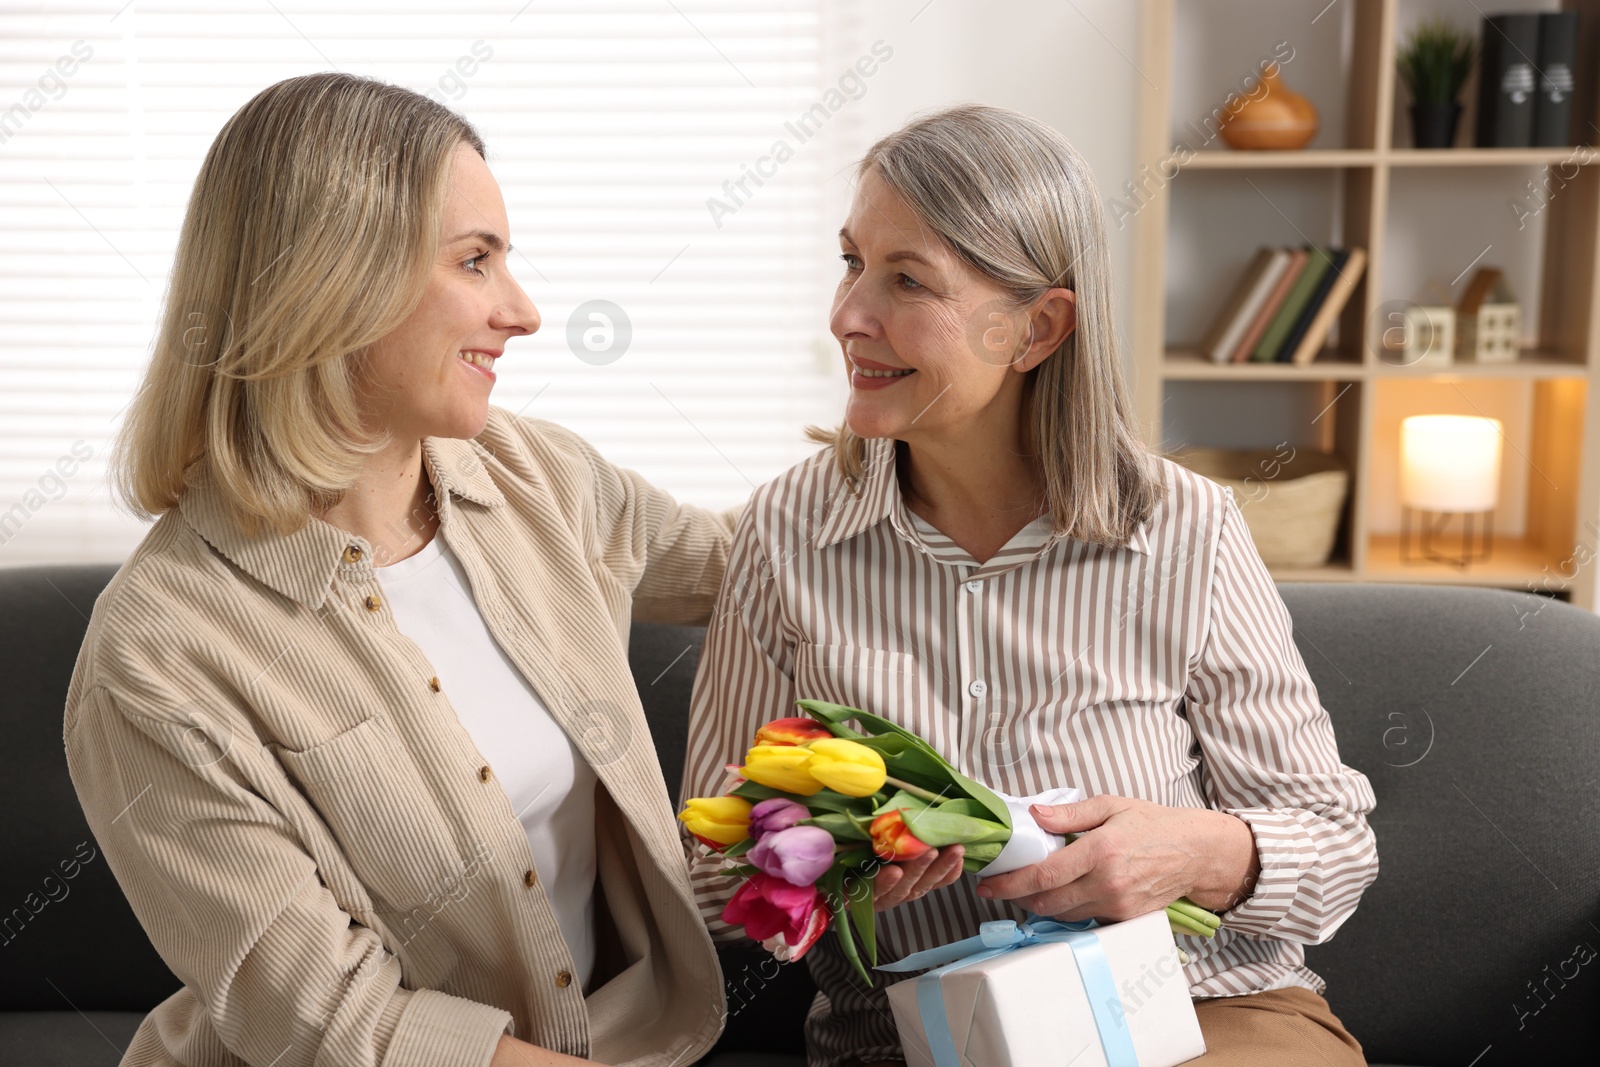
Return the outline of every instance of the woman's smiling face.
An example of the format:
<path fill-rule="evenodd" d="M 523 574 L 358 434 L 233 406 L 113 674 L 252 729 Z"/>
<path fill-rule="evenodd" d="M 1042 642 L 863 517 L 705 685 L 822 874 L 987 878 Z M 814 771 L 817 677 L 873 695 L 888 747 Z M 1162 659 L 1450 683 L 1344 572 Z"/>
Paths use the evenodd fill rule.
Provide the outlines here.
<path fill-rule="evenodd" d="M 374 418 L 398 438 L 419 440 L 427 435 L 467 439 L 479 435 L 487 421 L 488 398 L 495 379 L 493 368 L 509 337 L 536 332 L 541 321 L 537 310 L 507 269 L 506 256 L 510 250 L 508 222 L 500 190 L 482 157 L 463 141 L 454 152 L 446 188 L 440 245 L 422 301 L 396 329 L 371 347 L 366 364 L 366 399 Z"/>
<path fill-rule="evenodd" d="M 1011 310 L 1005 292 L 961 260 L 870 168 L 861 178 L 840 238 L 845 270 L 833 301 L 830 327 L 845 356 L 851 387 L 845 417 L 851 431 L 864 438 L 933 439 L 959 433 L 981 421 L 1014 419 L 1019 411 L 1023 376 L 1013 361 L 1023 349 L 1028 316 Z"/>

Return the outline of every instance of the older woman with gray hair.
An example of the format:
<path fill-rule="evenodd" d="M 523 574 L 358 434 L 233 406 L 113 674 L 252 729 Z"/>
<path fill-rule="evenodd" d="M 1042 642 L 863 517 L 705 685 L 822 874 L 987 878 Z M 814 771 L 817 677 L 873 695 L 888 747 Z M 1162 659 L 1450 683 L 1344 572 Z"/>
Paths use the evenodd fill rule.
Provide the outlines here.
<path fill-rule="evenodd" d="M 982 880 L 963 875 L 960 845 L 880 868 L 875 877 L 880 963 L 974 934 L 982 922 L 1036 913 L 1065 920 L 1134 918 L 1185 897 L 1222 915 L 1214 939 L 1180 936 L 1186 981 L 1214 1064 L 1363 1063 L 1359 1045 L 1332 1013 L 1301 949 L 1333 936 L 1377 873 L 1369 780 L 1340 761 L 1331 724 L 1292 640 L 1289 617 L 1229 491 L 1149 452 L 1138 439 L 1120 369 L 1102 210 L 1088 166 L 1048 125 L 999 108 L 962 105 L 921 118 L 877 142 L 861 162 L 855 198 L 839 235 L 843 268 L 830 319 L 851 383 L 842 426 L 813 434 L 828 447 L 757 491 L 736 530 L 727 579 L 702 654 L 693 705 L 685 796 L 716 795 L 756 728 L 810 697 L 872 710 L 923 736 L 962 771 L 1016 797 L 1074 785 L 1087 800 L 1034 812 L 1040 826 L 1079 837 L 1042 863 Z M 811 1067 L 841 1067 L 903 1058 L 882 987 L 863 989 L 829 937 L 807 955 L 820 990 L 806 1024 Z M 695 890 L 714 935 L 737 936 L 718 916 L 733 887 L 716 854 L 691 846 Z"/>

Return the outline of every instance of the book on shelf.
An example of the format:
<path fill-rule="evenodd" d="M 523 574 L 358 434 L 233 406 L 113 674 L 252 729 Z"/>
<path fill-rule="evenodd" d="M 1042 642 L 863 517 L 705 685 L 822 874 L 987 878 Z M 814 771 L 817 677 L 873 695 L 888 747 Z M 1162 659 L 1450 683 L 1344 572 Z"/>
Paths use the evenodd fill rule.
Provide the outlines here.
<path fill-rule="evenodd" d="M 1366 254 L 1362 248 L 1320 250 L 1308 245 L 1297 248 L 1264 246 L 1258 249 L 1202 342 L 1201 351 L 1214 362 L 1282 362 L 1303 365 L 1315 360 L 1364 273 Z"/>
<path fill-rule="evenodd" d="M 1364 248 L 1356 247 L 1340 251 L 1336 272 L 1330 272 L 1331 283 L 1315 306 L 1307 324 L 1297 344 L 1286 348 L 1287 355 L 1279 358 L 1297 365 L 1305 365 L 1313 362 L 1324 346 L 1334 322 L 1347 303 L 1362 275 L 1367 260 Z"/>
<path fill-rule="evenodd" d="M 1575 10 L 1539 13 L 1537 68 L 1538 87 L 1533 115 L 1531 145 L 1543 147 L 1565 146 L 1573 142 L 1569 136 L 1576 79 L 1574 69 L 1578 54 L 1578 14 Z"/>
<path fill-rule="evenodd" d="M 1297 349 L 1329 292 L 1338 279 L 1348 258 L 1348 250 L 1330 249 L 1324 252 L 1319 250 L 1316 254 L 1326 259 L 1328 264 L 1306 303 L 1283 341 L 1270 357 L 1272 362 L 1290 362 L 1290 358 Z"/>
<path fill-rule="evenodd" d="M 1287 250 L 1264 247 L 1259 249 L 1200 348 L 1214 362 L 1223 363 L 1228 361 L 1233 350 L 1271 292 L 1276 282 L 1291 259 Z"/>
<path fill-rule="evenodd" d="M 1488 15 L 1483 20 L 1476 144 L 1480 148 L 1527 147 L 1532 144 L 1534 114 L 1538 92 L 1538 76 L 1534 68 L 1540 41 L 1540 17 L 1538 13 Z"/>
<path fill-rule="evenodd" d="M 1326 254 L 1308 249 L 1309 254 L 1306 264 L 1251 353 L 1251 362 L 1272 362 L 1279 348 L 1284 342 L 1331 265 Z"/>
<path fill-rule="evenodd" d="M 1230 356 L 1229 362 L 1247 362 L 1252 352 L 1305 267 L 1311 253 L 1303 249 L 1284 249 L 1289 253 L 1290 262 L 1270 294 Z"/>

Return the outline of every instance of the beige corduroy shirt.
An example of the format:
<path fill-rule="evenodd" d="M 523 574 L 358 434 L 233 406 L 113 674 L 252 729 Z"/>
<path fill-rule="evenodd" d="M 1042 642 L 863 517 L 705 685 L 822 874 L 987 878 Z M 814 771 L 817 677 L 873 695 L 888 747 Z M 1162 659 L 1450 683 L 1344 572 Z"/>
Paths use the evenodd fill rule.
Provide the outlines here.
<path fill-rule="evenodd" d="M 122 1060 L 124 1065 L 484 1067 L 502 1033 L 601 1063 L 661 1067 L 694 1062 L 719 1035 L 725 1001 L 716 955 L 692 899 L 672 810 L 625 653 L 631 620 L 703 623 L 718 595 L 737 509 L 721 514 L 680 504 L 562 428 L 495 408 L 476 440 L 424 439 L 423 460 L 439 500 L 440 535 L 462 563 L 487 628 L 597 772 L 597 959 L 589 991 L 571 979 L 572 962 L 537 873 L 525 833 L 492 771 L 496 754 L 478 751 L 421 650 L 397 629 L 376 578 L 370 542 L 315 518 L 295 534 L 243 538 L 210 485 L 197 486 L 155 524 L 97 600 L 69 689 L 63 730 L 71 776 L 95 837 L 155 948 L 185 986 L 147 1016 Z"/>

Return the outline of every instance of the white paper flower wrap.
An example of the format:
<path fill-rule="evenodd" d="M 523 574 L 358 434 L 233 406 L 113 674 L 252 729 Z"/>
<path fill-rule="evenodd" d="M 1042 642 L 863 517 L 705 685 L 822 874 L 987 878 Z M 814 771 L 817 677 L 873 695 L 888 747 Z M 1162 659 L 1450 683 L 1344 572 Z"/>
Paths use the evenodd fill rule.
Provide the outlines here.
<path fill-rule="evenodd" d="M 1031 804 L 1052 805 L 1074 803 L 1084 798 L 1081 791 L 1073 787 L 1061 787 L 1020 798 L 995 790 L 996 795 L 1004 801 L 1011 815 L 1012 835 L 995 859 L 976 873 L 981 877 L 1006 873 L 1037 863 L 1066 845 L 1065 835 L 1051 833 L 1040 827 L 1028 809 Z"/>

